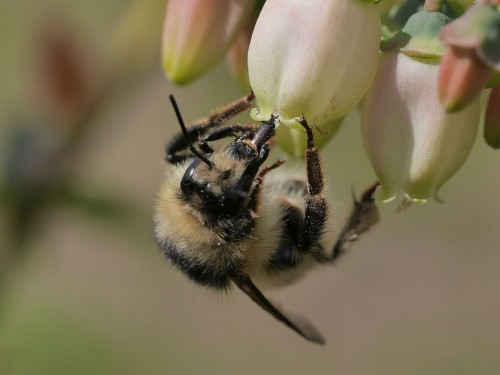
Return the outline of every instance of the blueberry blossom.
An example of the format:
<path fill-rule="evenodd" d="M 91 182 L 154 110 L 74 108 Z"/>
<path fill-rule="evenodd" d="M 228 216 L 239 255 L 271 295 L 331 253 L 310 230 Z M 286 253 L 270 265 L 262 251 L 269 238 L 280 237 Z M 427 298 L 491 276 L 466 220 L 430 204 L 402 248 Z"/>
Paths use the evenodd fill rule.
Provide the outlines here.
<path fill-rule="evenodd" d="M 257 21 L 251 40 L 248 53 L 248 62 L 250 83 L 257 100 L 257 108 L 252 111 L 252 117 L 260 121 L 269 120 L 272 114 L 278 114 L 280 122 L 296 128 L 300 128 L 296 120 L 303 114 L 312 125 L 328 131 L 328 124 L 345 115 L 361 100 L 373 79 L 375 73 L 380 40 L 380 19 L 377 7 L 373 3 L 356 0 L 335 0 L 331 1 L 317 0 L 267 0 Z"/>
<path fill-rule="evenodd" d="M 460 112 L 448 113 L 439 101 L 437 87 L 439 68 L 439 57 L 444 48 L 438 40 L 438 33 L 441 28 L 440 24 L 448 21 L 443 16 L 435 12 L 428 14 L 423 13 L 412 16 L 403 32 L 404 45 L 397 50 L 385 52 L 381 54 L 376 77 L 362 105 L 362 129 L 365 148 L 380 183 L 377 193 L 377 199 L 381 202 L 387 202 L 401 194 L 408 200 L 424 203 L 431 195 L 439 200 L 438 193 L 443 184 L 458 171 L 470 153 L 476 136 L 479 123 L 479 103 L 477 99 Z M 408 36 L 412 37 L 408 43 Z"/>

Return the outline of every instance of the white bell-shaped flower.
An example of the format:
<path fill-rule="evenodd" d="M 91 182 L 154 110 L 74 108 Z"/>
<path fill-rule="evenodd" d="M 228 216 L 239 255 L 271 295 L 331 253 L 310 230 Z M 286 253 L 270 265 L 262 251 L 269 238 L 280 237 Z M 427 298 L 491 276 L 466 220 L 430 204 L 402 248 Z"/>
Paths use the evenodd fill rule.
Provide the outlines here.
<path fill-rule="evenodd" d="M 477 134 L 479 121 L 479 104 L 477 100 L 459 112 L 447 113 L 438 98 L 437 83 L 439 68 L 437 63 L 423 63 L 401 53 L 389 52 L 381 55 L 376 76 L 372 86 L 363 102 L 362 121 L 363 135 L 365 148 L 380 182 L 376 198 L 381 202 L 390 201 L 402 193 L 408 199 L 419 202 L 425 202 L 432 194 L 438 200 L 438 192 L 442 185 L 455 174 L 465 161 L 470 152 Z"/>
<path fill-rule="evenodd" d="M 257 109 L 252 112 L 254 119 L 261 121 L 269 120 L 273 113 L 277 113 L 282 123 L 300 128 L 295 120 L 303 114 L 309 123 L 319 127 L 345 115 L 359 102 L 366 92 L 375 75 L 380 39 L 380 19 L 377 7 L 373 3 L 357 0 L 267 0 L 257 21 L 251 40 L 248 55 L 249 76 L 251 86 L 257 98 Z"/>

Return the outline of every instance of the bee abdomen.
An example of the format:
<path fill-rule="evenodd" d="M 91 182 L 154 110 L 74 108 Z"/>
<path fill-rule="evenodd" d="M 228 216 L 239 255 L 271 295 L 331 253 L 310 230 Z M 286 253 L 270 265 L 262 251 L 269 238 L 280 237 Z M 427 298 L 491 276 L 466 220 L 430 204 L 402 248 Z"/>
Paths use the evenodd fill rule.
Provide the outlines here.
<path fill-rule="evenodd" d="M 157 243 L 164 255 L 181 271 L 185 274 L 193 281 L 200 285 L 218 289 L 228 289 L 230 284 L 231 278 L 237 268 L 238 267 L 230 262 L 225 262 L 222 268 L 218 262 L 207 260 L 197 257 L 193 257 L 188 251 L 167 240 L 163 239 Z"/>

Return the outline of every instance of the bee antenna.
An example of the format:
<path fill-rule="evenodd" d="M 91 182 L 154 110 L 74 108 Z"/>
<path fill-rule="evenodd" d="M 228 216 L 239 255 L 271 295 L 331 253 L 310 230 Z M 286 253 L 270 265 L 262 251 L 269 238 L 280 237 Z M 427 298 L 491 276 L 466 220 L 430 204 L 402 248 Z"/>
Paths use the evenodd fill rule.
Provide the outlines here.
<path fill-rule="evenodd" d="M 188 144 L 188 147 L 191 152 L 202 160 L 206 164 L 211 168 L 215 165 L 204 155 L 193 146 L 188 132 L 175 99 L 171 93 L 169 97 L 173 107 L 180 126 L 184 136 Z"/>

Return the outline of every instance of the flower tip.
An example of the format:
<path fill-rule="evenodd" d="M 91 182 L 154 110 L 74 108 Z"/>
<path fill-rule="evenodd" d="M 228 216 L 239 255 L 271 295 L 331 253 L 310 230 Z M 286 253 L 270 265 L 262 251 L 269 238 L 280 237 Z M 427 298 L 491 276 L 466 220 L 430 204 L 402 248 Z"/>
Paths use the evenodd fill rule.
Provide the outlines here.
<path fill-rule="evenodd" d="M 190 73 L 189 70 L 185 69 L 179 68 L 178 64 L 172 64 L 168 61 L 163 61 L 163 70 L 165 75 L 168 80 L 176 84 L 181 85 L 186 85 L 190 83 L 198 77 Z"/>
<path fill-rule="evenodd" d="M 457 87 L 457 85 L 451 88 L 446 86 L 440 82 L 438 82 L 438 93 L 439 99 L 444 108 L 447 113 L 452 113 L 460 111 L 469 105 L 476 97 L 479 93 L 474 93 L 470 90 L 466 92 L 460 92 L 466 89 L 465 85 L 462 85 L 462 87 Z"/>
<path fill-rule="evenodd" d="M 407 201 L 421 205 L 426 204 L 428 199 L 426 198 L 417 197 L 406 194 L 405 193 L 405 198 Z"/>
<path fill-rule="evenodd" d="M 375 191 L 375 199 L 376 203 L 381 204 L 385 204 L 395 200 L 397 195 L 392 187 L 385 185 L 379 184 L 381 185 L 378 185 Z"/>
<path fill-rule="evenodd" d="M 449 89 L 442 85 L 438 85 L 439 93 L 438 91 L 439 100 L 447 113 L 453 113 L 458 112 L 462 110 L 475 100 L 479 92 L 473 92 L 472 90 L 465 93 L 457 93 L 457 90 L 455 88 Z M 463 90 L 464 88 L 460 88 Z"/>
<path fill-rule="evenodd" d="M 288 127 L 292 129 L 297 130 L 303 133 L 305 133 L 305 129 L 304 128 L 301 124 L 301 118 L 299 117 L 294 117 L 289 119 L 283 118 L 281 115 L 280 118 L 280 123 L 281 123 Z"/>
<path fill-rule="evenodd" d="M 500 137 L 495 138 L 497 139 L 486 139 L 487 144 L 494 149 L 500 149 Z"/>
<path fill-rule="evenodd" d="M 250 113 L 250 117 L 255 121 L 261 122 L 266 121 L 267 121 L 271 118 L 272 114 L 273 113 L 268 113 L 258 109 L 259 108 L 252 108 L 251 112 Z"/>
<path fill-rule="evenodd" d="M 484 138 L 488 146 L 489 146 L 494 149 L 500 149 L 500 134 L 489 129 L 488 124 L 485 124 Z"/>
<path fill-rule="evenodd" d="M 169 81 L 178 85 L 185 85 L 189 83 L 190 82 L 186 80 L 182 77 L 170 74 L 167 72 L 165 72 L 165 76 Z"/>
<path fill-rule="evenodd" d="M 193 81 L 194 79 L 183 76 L 170 75 L 172 76 L 167 75 L 168 80 L 178 85 L 183 86 L 187 85 Z"/>
<path fill-rule="evenodd" d="M 441 103 L 443 104 L 444 108 L 447 113 L 452 113 L 460 111 L 468 105 L 470 101 L 468 100 L 453 100 L 449 98 L 446 98 L 440 97 Z"/>
<path fill-rule="evenodd" d="M 438 189 L 434 194 L 433 196 L 434 200 L 438 203 L 443 204 L 445 203 L 445 201 L 440 195 L 440 193 Z"/>

